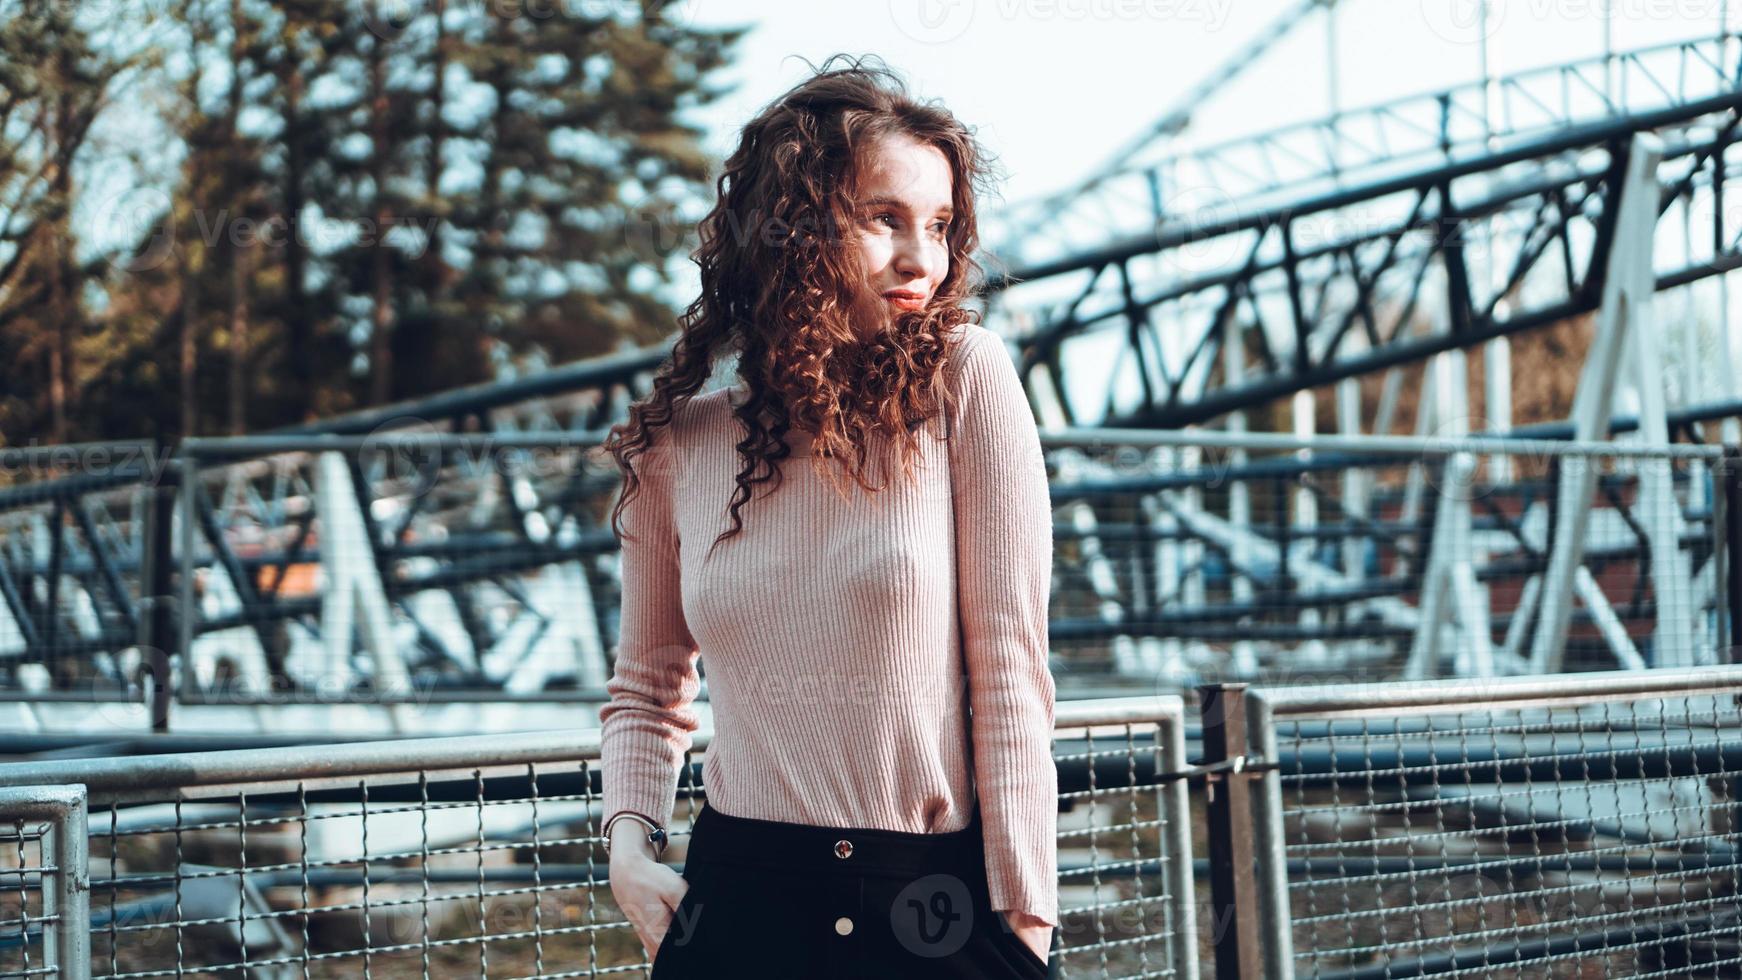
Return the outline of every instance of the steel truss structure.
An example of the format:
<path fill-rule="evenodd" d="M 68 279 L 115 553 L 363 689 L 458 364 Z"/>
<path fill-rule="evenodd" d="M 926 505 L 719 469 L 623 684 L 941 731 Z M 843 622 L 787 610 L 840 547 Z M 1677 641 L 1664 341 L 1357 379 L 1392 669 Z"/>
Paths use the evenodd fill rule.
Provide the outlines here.
<path fill-rule="evenodd" d="M 1742 90 L 1724 96 L 1546 136 L 1483 158 L 1199 224 L 1166 223 L 1156 232 L 1011 274 L 1003 301 L 1016 305 L 1024 288 L 1068 286 L 1068 295 L 1028 315 L 1042 324 L 1014 339 L 1029 386 L 1055 403 L 1061 424 L 1170 428 L 1206 423 L 1304 391 L 1423 360 L 1599 310 L 1617 252 L 1616 226 L 1631 147 L 1642 137 L 1661 144 L 1652 216 L 1674 214 L 1681 227 L 1656 233 L 1683 246 L 1660 255 L 1641 241 L 1658 289 L 1669 290 L 1722 275 L 1742 263 L 1742 227 L 1725 209 L 1723 192 L 1742 107 Z M 1215 269 L 1190 268 L 1178 255 L 1196 250 L 1224 258 Z M 1089 371 L 1105 379 L 1099 386 L 1083 383 Z M 1089 391 L 1096 401 L 1071 398 L 1071 391 Z"/>

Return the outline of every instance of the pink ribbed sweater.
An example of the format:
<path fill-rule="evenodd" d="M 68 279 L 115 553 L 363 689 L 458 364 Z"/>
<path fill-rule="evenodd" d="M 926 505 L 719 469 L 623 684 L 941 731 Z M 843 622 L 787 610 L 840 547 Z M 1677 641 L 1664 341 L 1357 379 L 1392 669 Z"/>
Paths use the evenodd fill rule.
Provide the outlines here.
<path fill-rule="evenodd" d="M 609 703 L 601 708 L 604 817 L 626 810 L 669 825 L 681 762 L 697 726 L 698 658 L 707 674 L 714 733 L 702 767 L 709 804 L 729 816 L 935 834 L 965 827 L 976 796 L 981 806 L 992 908 L 1024 911 L 1057 926 L 1056 773 L 1051 752 L 1056 690 L 1048 666 L 1048 617 L 1053 519 L 1039 438 L 1018 375 L 999 338 L 983 327 L 965 323 L 944 371 L 960 393 L 950 441 L 939 441 L 940 422 L 921 434 L 922 453 L 909 478 L 873 495 L 849 481 L 845 500 L 811 466 L 809 434 L 795 430 L 779 490 L 762 484 L 741 510 L 743 529 L 703 560 L 715 536 L 727 527 L 742 428 L 730 411 L 742 388 L 719 389 L 693 396 L 635 465 L 643 487 L 622 511 L 622 585 L 621 628 Z M 890 470 L 870 467 L 867 480 L 876 486 Z"/>

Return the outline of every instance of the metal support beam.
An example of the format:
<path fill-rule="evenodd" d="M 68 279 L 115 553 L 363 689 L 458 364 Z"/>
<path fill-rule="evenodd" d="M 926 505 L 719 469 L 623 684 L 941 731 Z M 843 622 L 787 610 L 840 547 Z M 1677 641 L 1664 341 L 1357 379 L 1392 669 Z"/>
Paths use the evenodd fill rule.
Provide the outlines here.
<path fill-rule="evenodd" d="M 322 523 L 323 537 L 320 548 L 326 585 L 322 607 L 322 635 L 327 648 L 325 668 L 343 676 L 349 675 L 353 624 L 361 626 L 364 646 L 372 658 L 374 673 L 371 682 L 375 691 L 408 691 L 410 684 L 393 635 L 392 616 L 352 482 L 352 474 L 343 453 L 323 451 L 318 458 L 317 507 Z"/>
<path fill-rule="evenodd" d="M 1640 132 L 1629 141 L 1621 188 L 1615 197 L 1617 212 L 1595 337 L 1583 371 L 1574 406 L 1575 440 L 1586 441 L 1603 438 L 1607 432 L 1621 359 L 1628 333 L 1649 329 L 1647 318 L 1655 284 L 1652 262 L 1654 232 L 1658 216 L 1659 190 L 1656 175 L 1662 152 L 1657 138 Z M 1574 586 L 1581 563 L 1586 528 L 1597 475 L 1593 459 L 1570 457 L 1562 461 L 1553 545 L 1543 587 L 1543 607 L 1532 650 L 1532 669 L 1542 674 L 1562 671 Z M 1657 383 L 1658 379 L 1642 379 L 1642 388 Z"/>

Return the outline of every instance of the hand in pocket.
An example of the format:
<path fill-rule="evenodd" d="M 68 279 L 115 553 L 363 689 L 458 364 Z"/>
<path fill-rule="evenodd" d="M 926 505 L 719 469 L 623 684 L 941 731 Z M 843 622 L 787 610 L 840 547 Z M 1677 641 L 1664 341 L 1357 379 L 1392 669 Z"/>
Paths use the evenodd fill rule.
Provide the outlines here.
<path fill-rule="evenodd" d="M 652 955 L 655 960 L 672 940 L 685 941 L 690 937 L 695 924 L 696 910 L 689 901 L 694 887 L 693 883 L 686 882 L 682 893 L 672 907 L 670 915 L 666 917 L 666 927 L 661 931 L 659 940 L 655 944 Z"/>
<path fill-rule="evenodd" d="M 1048 960 L 1053 927 L 1040 918 L 1017 911 L 1001 912 L 1012 933 L 1035 957 L 1044 962 Z"/>
<path fill-rule="evenodd" d="M 671 927 L 678 924 L 677 913 L 688 893 L 690 883 L 679 873 L 650 858 L 613 860 L 609 879 L 613 896 L 624 915 L 631 923 L 649 956 L 656 955 Z"/>

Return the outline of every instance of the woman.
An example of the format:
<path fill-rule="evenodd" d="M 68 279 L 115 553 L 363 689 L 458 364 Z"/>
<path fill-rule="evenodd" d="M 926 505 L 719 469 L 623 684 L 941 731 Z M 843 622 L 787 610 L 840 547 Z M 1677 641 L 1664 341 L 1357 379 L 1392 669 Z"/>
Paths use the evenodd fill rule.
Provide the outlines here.
<path fill-rule="evenodd" d="M 1046 659 L 1052 516 L 1039 437 L 1016 371 L 1000 340 L 960 305 L 974 286 L 975 186 L 987 180 L 985 153 L 949 111 L 912 100 L 889 70 L 833 59 L 749 122 L 719 181 L 720 200 L 701 225 L 701 290 L 650 393 L 606 441 L 626 480 L 611 520 L 622 541 L 622 620 L 610 701 L 601 711 L 605 823 L 613 893 L 653 958 L 655 977 L 1043 976 L 1056 923 L 1056 775 L 1051 752 L 1055 690 Z M 684 753 L 690 747 L 704 650 L 715 733 L 703 766 L 704 791 L 681 875 L 658 863 Z M 725 351 L 739 354 L 739 385 L 697 394 Z"/>

